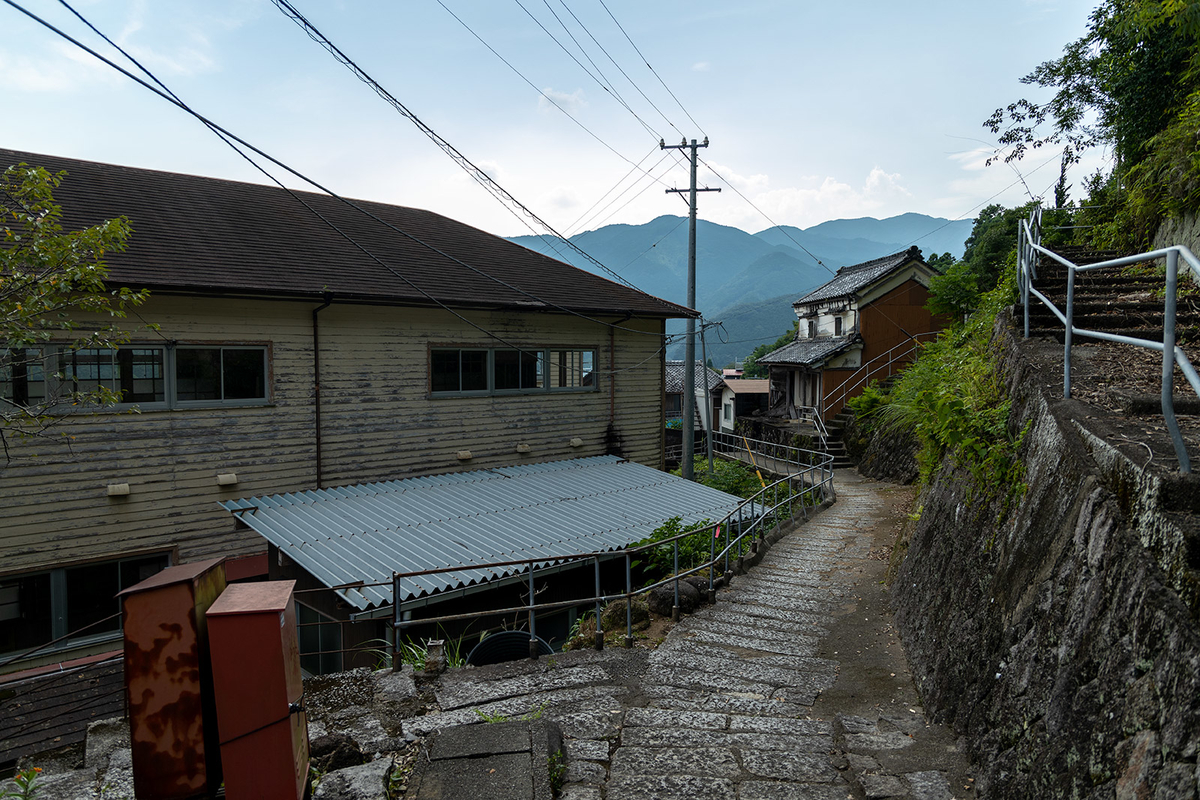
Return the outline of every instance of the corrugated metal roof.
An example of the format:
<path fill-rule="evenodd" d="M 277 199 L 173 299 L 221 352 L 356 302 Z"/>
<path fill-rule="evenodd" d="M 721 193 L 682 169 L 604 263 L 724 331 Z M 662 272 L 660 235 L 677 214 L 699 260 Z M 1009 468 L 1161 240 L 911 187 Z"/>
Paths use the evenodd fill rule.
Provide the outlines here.
<path fill-rule="evenodd" d="M 620 549 L 642 539 L 671 517 L 680 516 L 685 523 L 708 519 L 717 521 L 739 504 L 739 498 L 615 456 L 600 457 L 480 470 L 228 501 L 220 503 L 328 587 L 391 580 L 392 574 L 463 565 L 464 570 L 403 581 L 401 601 L 472 585 L 524 571 L 522 567 L 482 570 L 470 565 L 533 558 L 545 565 L 564 555 Z M 392 603 L 391 584 L 339 590 L 338 594 L 360 610 Z"/>

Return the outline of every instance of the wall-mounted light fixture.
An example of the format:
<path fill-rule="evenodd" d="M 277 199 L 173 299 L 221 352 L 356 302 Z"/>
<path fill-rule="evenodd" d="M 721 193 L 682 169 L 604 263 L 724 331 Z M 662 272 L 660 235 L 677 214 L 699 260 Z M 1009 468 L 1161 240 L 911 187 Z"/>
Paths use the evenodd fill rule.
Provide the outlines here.
<path fill-rule="evenodd" d="M 570 440 L 569 445 L 574 448 L 583 447 L 583 441 L 580 437 L 575 437 Z"/>
<path fill-rule="evenodd" d="M 457 459 L 461 461 L 465 461 L 469 460 L 473 458 L 472 452 L 469 450 L 459 450 L 456 455 Z"/>
<path fill-rule="evenodd" d="M 128 483 L 113 483 L 107 485 L 107 496 L 112 497 L 124 497 L 130 495 L 130 487 Z"/>
<path fill-rule="evenodd" d="M 235 486 L 238 482 L 238 476 L 234 473 L 221 473 L 216 476 L 216 481 L 218 486 Z"/>
<path fill-rule="evenodd" d="M 520 443 L 516 445 L 516 452 L 521 453 L 526 453 L 530 452 L 531 448 L 528 443 Z"/>

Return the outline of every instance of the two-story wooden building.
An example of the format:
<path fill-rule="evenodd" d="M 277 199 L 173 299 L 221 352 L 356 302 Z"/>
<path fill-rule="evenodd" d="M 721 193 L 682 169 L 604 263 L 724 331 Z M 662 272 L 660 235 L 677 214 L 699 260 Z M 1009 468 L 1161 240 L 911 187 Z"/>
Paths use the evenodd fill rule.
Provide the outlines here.
<path fill-rule="evenodd" d="M 792 419 L 805 416 L 803 409 L 814 409 L 826 420 L 839 412 L 847 399 L 861 393 L 873 361 L 895 356 L 876 377 L 885 377 L 911 360 L 915 351 L 910 345 L 945 327 L 949 321 L 927 310 L 929 280 L 935 273 L 915 246 L 897 253 L 839 269 L 833 279 L 797 300 L 793 305 L 799 324 L 795 340 L 761 357 L 758 363 L 768 365 L 770 384 L 770 415 Z"/>
<path fill-rule="evenodd" d="M 267 541 L 220 505 L 233 500 L 429 475 L 615 454 L 653 468 L 662 464 L 664 428 L 664 323 L 695 312 L 577 269 L 433 212 L 249 184 L 0 150 L 0 166 L 22 162 L 68 173 L 56 195 L 69 230 L 122 214 L 135 230 L 127 251 L 109 256 L 111 284 L 150 289 L 150 299 L 127 320 L 134 339 L 117 350 L 71 350 L 53 341 L 44 348 L 45 371 L 0 371 L 0 391 L 7 400 L 34 395 L 65 379 L 106 385 L 130 401 L 114 408 L 65 415 L 59 427 L 70 439 L 10 440 L 11 459 L 0 463 L 0 658 L 66 636 L 116 612 L 115 593 L 168 564 L 225 556 L 231 580 L 267 574 Z M 111 619 L 39 654 L 44 661 L 111 647 L 120 623 Z"/>

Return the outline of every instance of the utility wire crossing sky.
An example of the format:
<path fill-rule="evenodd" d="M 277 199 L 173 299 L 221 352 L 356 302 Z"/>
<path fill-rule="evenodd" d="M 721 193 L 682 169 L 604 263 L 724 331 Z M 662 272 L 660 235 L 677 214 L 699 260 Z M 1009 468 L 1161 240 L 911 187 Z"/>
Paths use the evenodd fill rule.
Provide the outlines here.
<path fill-rule="evenodd" d="M 1093 3 L 1015 0 L 986 5 L 959 2 L 827 4 L 780 2 L 650 4 L 616 0 L 428 0 L 417 3 L 217 0 L 153 3 L 134 0 L 80 0 L 72 7 L 161 79 L 188 106 L 341 195 L 430 209 L 504 236 L 543 231 L 519 204 L 562 234 L 686 213 L 686 204 L 664 190 L 688 186 L 686 161 L 657 145 L 710 137 L 699 184 L 735 190 L 704 197 L 700 217 L 753 232 L 778 224 L 808 227 L 828 219 L 918 212 L 950 218 L 971 217 L 988 201 L 1015 205 L 1050 190 L 1058 177 L 1058 153 L 1039 150 L 1013 168 L 983 163 L 996 148 L 981 124 L 994 109 L 1023 96 L 1045 99 L 1018 79 L 1082 34 Z M 261 183 L 267 179 L 192 118 L 28 19 L 7 0 L 0 8 L 0 60 L 9 112 L 0 118 L 0 143 L 9 148 Z M 57 0 L 20 0 L 19 4 L 136 73 L 136 69 Z M 447 156 L 437 137 L 517 202 L 502 201 Z M 1077 189 L 1110 155 L 1096 151 L 1068 174 Z M 294 188 L 311 188 L 280 172 L 276 177 Z M 345 55 L 335 59 L 313 29 Z M 377 85 L 346 69 L 347 60 Z"/>

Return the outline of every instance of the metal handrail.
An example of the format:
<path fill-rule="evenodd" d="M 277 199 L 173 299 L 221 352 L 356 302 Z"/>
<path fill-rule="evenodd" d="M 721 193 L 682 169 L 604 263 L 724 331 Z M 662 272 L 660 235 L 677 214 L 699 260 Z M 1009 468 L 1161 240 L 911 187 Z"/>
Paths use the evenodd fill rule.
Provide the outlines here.
<path fill-rule="evenodd" d="M 397 644 L 405 627 L 417 624 L 437 624 L 487 616 L 526 614 L 530 638 L 530 657 L 537 659 L 536 613 L 594 603 L 596 616 L 595 648 L 603 648 L 602 605 L 617 600 L 626 600 L 626 633 L 624 645 L 631 648 L 633 641 L 631 598 L 671 583 L 675 594 L 673 617 L 679 617 L 679 579 L 708 570 L 709 598 L 714 598 L 717 567 L 723 564 L 724 577 L 731 578 L 730 559 L 733 553 L 738 571 L 742 568 L 746 552 L 756 553 L 768 530 L 782 520 L 781 508 L 794 522 L 797 502 L 806 519 L 809 507 L 819 505 L 833 496 L 833 458 L 827 454 L 780 445 L 779 447 L 808 454 L 808 464 L 766 486 L 752 497 L 743 501 L 719 521 L 666 539 L 619 549 L 481 564 L 462 565 L 393 574 L 393 627 Z M 529 603 L 522 606 L 406 620 L 403 615 L 402 582 L 423 576 L 457 571 L 498 569 L 521 566 L 528 577 Z M 594 574 L 594 592 L 592 596 L 538 604 L 534 583 L 539 568 L 560 570 L 573 565 L 582 566 L 592 562 Z M 670 545 L 673 550 L 674 575 L 634 591 L 632 585 L 632 563 L 640 553 Z M 710 557 L 707 562 L 683 571 L 678 568 L 680 540 L 695 536 L 708 536 Z M 624 558 L 625 592 L 605 595 L 600 586 L 600 561 Z M 724 531 L 726 544 L 719 551 L 716 544 Z M 394 655 L 394 665 L 400 662 Z"/>
<path fill-rule="evenodd" d="M 838 402 L 844 403 L 849 392 L 861 385 L 868 383 L 872 377 L 886 366 L 890 370 L 893 364 L 912 353 L 923 338 L 934 339 L 942 332 L 931 331 L 911 335 L 911 338 L 895 346 L 886 352 L 877 356 L 861 366 L 853 373 L 832 389 L 826 397 L 827 407 Z M 886 365 L 879 365 L 874 369 L 870 369 L 871 365 L 886 358 L 888 360 Z M 904 352 L 897 354 L 896 351 L 904 349 Z M 859 375 L 865 371 L 866 375 Z M 854 381 L 853 385 L 847 385 Z"/>
<path fill-rule="evenodd" d="M 754 452 L 761 456 L 786 466 L 790 472 L 802 473 L 814 467 L 828 468 L 831 475 L 833 457 L 826 452 L 820 452 L 783 444 L 754 439 L 717 430 L 712 437 L 714 455 L 736 458 L 736 454 L 746 449 L 746 445 L 751 445 Z M 776 474 L 782 474 L 781 470 L 772 468 L 764 462 L 761 466 Z"/>
<path fill-rule="evenodd" d="M 1028 220 L 1023 220 L 1018 232 L 1018 285 L 1024 308 L 1024 338 L 1030 338 L 1030 298 L 1040 300 L 1064 326 L 1064 398 L 1071 397 L 1071 350 L 1074 335 L 1132 345 L 1162 352 L 1161 407 L 1164 421 L 1170 433 L 1182 474 L 1191 472 L 1190 459 L 1175 416 L 1173 398 L 1173 369 L 1177 363 L 1193 390 L 1200 398 L 1200 378 L 1184 351 L 1175 343 L 1178 271 L 1180 255 L 1196 276 L 1200 276 L 1200 261 L 1186 246 L 1178 245 L 1083 266 L 1079 266 L 1040 245 L 1041 208 L 1035 205 Z M 1162 342 L 1079 328 L 1074 325 L 1074 292 L 1077 273 L 1130 265 L 1163 258 L 1166 260 L 1163 333 Z M 1047 296 L 1031 286 L 1036 277 L 1036 261 L 1039 252 L 1066 267 L 1068 273 L 1066 311 L 1060 311 Z"/>

